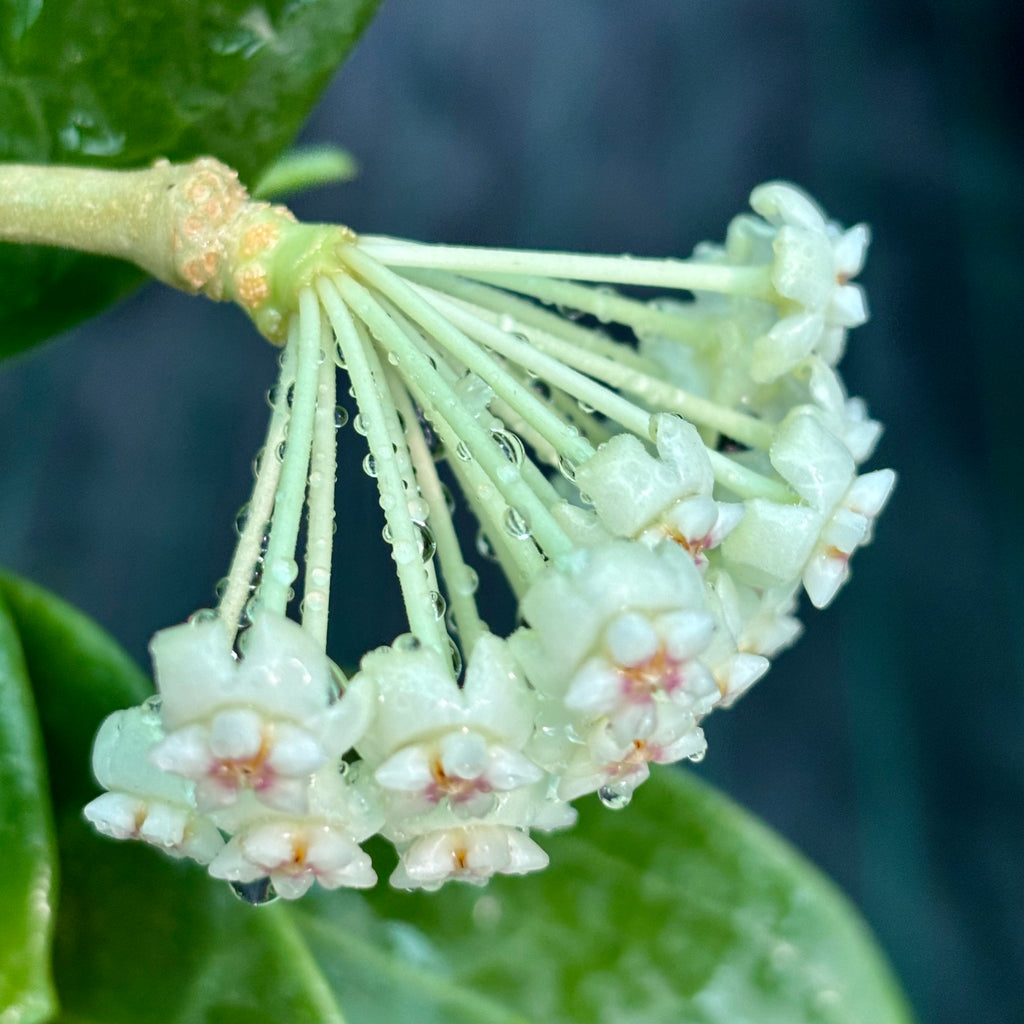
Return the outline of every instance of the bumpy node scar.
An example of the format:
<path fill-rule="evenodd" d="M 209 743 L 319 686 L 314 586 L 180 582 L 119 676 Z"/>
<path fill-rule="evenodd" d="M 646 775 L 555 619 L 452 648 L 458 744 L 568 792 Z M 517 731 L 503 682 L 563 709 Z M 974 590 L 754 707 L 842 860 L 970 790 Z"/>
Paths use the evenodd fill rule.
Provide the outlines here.
<path fill-rule="evenodd" d="M 720 245 L 699 245 L 692 258 L 659 260 L 426 245 L 297 222 L 285 208 L 250 201 L 231 170 L 205 159 L 129 173 L 7 167 L 0 175 L 11 196 L 0 238 L 72 246 L 132 259 L 166 283 L 242 305 L 265 336 L 283 348 L 266 441 L 218 606 L 157 634 L 151 645 L 159 696 L 108 718 L 96 739 L 93 770 L 106 792 L 86 807 L 86 816 L 106 835 L 138 838 L 202 864 L 252 902 L 298 897 L 311 886 L 370 886 L 377 878 L 360 842 L 378 832 L 398 848 L 397 887 L 434 889 L 452 878 L 476 883 L 544 868 L 548 857 L 531 835 L 572 825 L 572 801 L 594 791 L 609 808 L 624 807 L 654 764 L 704 757 L 703 718 L 744 693 L 801 630 L 796 614 L 800 589 L 820 608 L 832 601 L 895 483 L 891 469 L 857 474 L 881 434 L 861 400 L 848 398 L 836 369 L 848 330 L 867 319 L 863 292 L 855 283 L 869 239 L 865 225 L 842 231 L 793 185 L 759 185 Z M 349 679 L 325 655 L 332 562 L 336 432 L 348 417 L 335 396 L 337 369 L 346 370 L 358 411 L 352 424 L 369 445 L 363 468 L 375 480 L 410 631 L 365 656 Z M 501 639 L 484 624 L 475 596 L 477 577 L 454 526 L 453 483 L 480 523 L 471 552 L 497 562 L 518 599 L 522 626 Z M 297 618 L 290 616 L 304 510 L 304 578 Z M 610 286 L 645 286 L 667 294 L 649 302 Z"/>

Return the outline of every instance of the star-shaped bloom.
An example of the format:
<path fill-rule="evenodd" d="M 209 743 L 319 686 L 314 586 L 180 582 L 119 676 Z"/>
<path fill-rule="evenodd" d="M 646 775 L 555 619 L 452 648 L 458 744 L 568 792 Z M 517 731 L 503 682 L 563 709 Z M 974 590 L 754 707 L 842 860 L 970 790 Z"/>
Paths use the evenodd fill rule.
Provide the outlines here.
<path fill-rule="evenodd" d="M 495 874 L 519 875 L 542 869 L 548 865 L 548 855 L 523 831 L 509 826 L 480 824 L 432 831 L 415 839 L 404 852 L 400 861 L 390 880 L 396 888 L 435 891 L 448 881 L 457 880 L 483 886 Z"/>
<path fill-rule="evenodd" d="M 785 182 L 770 182 L 753 189 L 749 204 L 774 229 L 772 282 L 780 301 L 781 319 L 754 344 L 751 372 L 755 380 L 769 381 L 788 371 L 814 351 L 832 366 L 842 356 L 847 328 L 863 324 L 867 318 L 867 306 L 862 288 L 849 282 L 861 272 L 870 238 L 868 227 L 861 223 L 845 231 L 826 219 L 818 206 L 804 192 Z"/>
<path fill-rule="evenodd" d="M 358 744 L 359 752 L 374 770 L 374 778 L 393 798 L 392 805 L 404 815 L 420 813 L 443 802 L 461 817 L 485 815 L 499 794 L 530 786 L 543 779 L 544 772 L 521 752 L 532 731 L 535 699 L 523 681 L 505 644 L 489 633 L 478 639 L 468 660 L 464 685 L 460 689 L 448 666 L 434 650 L 424 647 L 411 650 L 384 647 L 365 656 L 352 686 L 355 691 L 369 685 L 378 695 L 382 710 Z"/>
<path fill-rule="evenodd" d="M 626 433 L 613 436 L 576 470 L 576 485 L 589 496 L 602 523 L 612 535 L 639 539 L 652 546 L 667 538 L 682 547 L 701 570 L 708 564 L 706 551 L 717 546 L 742 517 L 742 505 L 713 500 L 714 477 L 708 454 L 694 426 L 676 415 L 658 414 L 654 419 L 658 457 L 651 455 L 639 439 Z"/>
<path fill-rule="evenodd" d="M 299 898 L 316 882 L 328 890 L 340 887 L 365 888 L 375 885 L 376 877 L 369 858 L 358 845 L 378 830 L 384 821 L 372 786 L 356 769 L 343 775 L 329 764 L 310 779 L 307 811 L 300 817 L 268 809 L 250 792 L 214 816 L 219 825 L 234 834 L 208 868 L 213 877 L 245 884 L 269 877 L 278 895 L 287 899 Z"/>
<path fill-rule="evenodd" d="M 744 520 L 723 545 L 725 564 L 736 571 L 745 582 L 758 587 L 788 587 L 800 579 L 815 606 L 825 608 L 849 574 L 848 563 L 855 548 L 870 542 L 872 522 L 884 506 L 895 482 L 895 473 L 887 468 L 857 477 L 855 460 L 846 445 L 828 430 L 819 411 L 806 407 L 796 409 L 780 426 L 770 452 L 771 464 L 801 500 L 800 504 L 783 505 L 761 499 L 749 500 Z"/>
<path fill-rule="evenodd" d="M 236 659 L 219 620 L 186 623 L 157 633 L 151 646 L 157 683 L 162 697 L 162 718 L 167 735 L 150 754 L 157 767 L 196 781 L 196 802 L 201 810 L 211 810 L 232 804 L 248 788 L 267 806 L 298 813 L 305 811 L 309 776 L 330 759 L 340 757 L 364 731 L 373 708 L 367 691 L 337 699 L 327 658 L 301 626 L 285 617 L 263 612 L 247 634 L 244 658 Z"/>
<path fill-rule="evenodd" d="M 715 623 L 705 607 L 702 580 L 690 556 L 672 543 L 653 549 L 637 542 L 617 540 L 595 548 L 581 550 L 539 576 L 521 601 L 521 610 L 530 627 L 513 636 L 514 649 L 534 686 L 546 696 L 561 701 L 572 717 L 576 733 L 589 733 L 595 725 L 607 726 L 620 749 L 657 734 L 667 705 L 672 705 L 697 718 L 711 709 L 718 697 L 718 689 L 699 656 L 711 640 Z"/>

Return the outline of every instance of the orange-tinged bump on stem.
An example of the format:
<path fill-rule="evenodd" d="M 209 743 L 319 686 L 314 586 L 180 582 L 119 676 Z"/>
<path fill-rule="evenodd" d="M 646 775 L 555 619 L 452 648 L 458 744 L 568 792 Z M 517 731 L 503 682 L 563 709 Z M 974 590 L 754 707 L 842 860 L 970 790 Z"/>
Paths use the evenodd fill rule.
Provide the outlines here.
<path fill-rule="evenodd" d="M 252 226 L 244 232 L 241 240 L 240 251 L 242 256 L 248 259 L 265 251 L 275 243 L 280 236 L 280 231 L 275 223 L 264 221 Z"/>
<path fill-rule="evenodd" d="M 264 304 L 270 296 L 270 285 L 266 269 L 256 264 L 243 267 L 235 271 L 233 278 L 234 291 L 237 300 L 247 312 L 252 312 Z"/>

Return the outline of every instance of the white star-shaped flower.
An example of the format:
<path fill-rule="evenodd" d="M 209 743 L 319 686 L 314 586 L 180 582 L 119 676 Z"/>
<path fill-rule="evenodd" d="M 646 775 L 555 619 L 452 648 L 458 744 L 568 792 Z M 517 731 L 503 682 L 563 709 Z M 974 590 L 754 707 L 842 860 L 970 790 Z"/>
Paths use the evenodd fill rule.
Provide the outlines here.
<path fill-rule="evenodd" d="M 870 238 L 868 227 L 861 223 L 845 231 L 826 219 L 818 206 L 804 192 L 785 182 L 770 182 L 753 189 L 749 205 L 774 228 L 772 282 L 780 301 L 780 320 L 754 344 L 751 372 L 756 381 L 769 381 L 787 372 L 814 351 L 831 366 L 842 356 L 846 329 L 864 323 L 868 315 L 863 289 L 849 282 L 861 272 Z"/>
<path fill-rule="evenodd" d="M 299 814 L 305 811 L 309 776 L 330 759 L 340 757 L 364 731 L 372 711 L 369 692 L 336 698 L 328 659 L 302 627 L 287 618 L 264 611 L 249 631 L 242 660 L 234 658 L 224 629 L 218 620 L 189 623 L 158 632 L 151 643 L 156 681 L 162 697 L 161 715 L 167 735 L 152 751 L 151 758 L 159 768 L 196 781 L 196 803 L 202 811 L 231 805 L 242 790 L 251 789 L 266 805 Z"/>
<path fill-rule="evenodd" d="M 463 818 L 487 814 L 498 794 L 539 783 L 545 773 L 521 752 L 532 731 L 535 699 L 519 675 L 505 644 L 489 633 L 478 639 L 468 660 L 464 685 L 460 689 L 444 661 L 431 649 L 402 650 L 391 647 L 372 652 L 363 659 L 360 672 L 351 685 L 357 690 L 370 685 L 379 696 L 380 712 L 357 746 L 360 753 L 373 769 L 376 782 L 391 795 L 396 814 L 404 818 L 443 803 Z"/>
<path fill-rule="evenodd" d="M 639 539 L 652 547 L 667 538 L 682 547 L 701 570 L 708 564 L 706 551 L 717 546 L 742 517 L 743 505 L 720 502 L 712 498 L 714 476 L 707 452 L 695 427 L 677 415 L 659 414 L 654 419 L 658 458 L 651 455 L 639 439 L 630 434 L 618 434 L 603 444 L 592 457 L 576 468 L 576 485 L 591 498 L 597 515 L 607 530 L 615 536 Z"/>

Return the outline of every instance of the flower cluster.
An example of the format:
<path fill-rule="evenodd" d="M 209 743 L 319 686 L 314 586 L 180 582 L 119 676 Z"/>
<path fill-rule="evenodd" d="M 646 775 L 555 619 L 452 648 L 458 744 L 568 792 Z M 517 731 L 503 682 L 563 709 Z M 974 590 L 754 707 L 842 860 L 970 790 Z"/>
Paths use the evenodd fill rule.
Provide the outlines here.
<path fill-rule="evenodd" d="M 751 215 L 735 218 L 724 246 L 702 245 L 689 260 L 652 260 L 432 246 L 320 227 L 299 259 L 304 228 L 279 209 L 247 203 L 212 236 L 227 270 L 221 293 L 232 295 L 232 253 L 270 286 L 245 292 L 245 308 L 284 345 L 265 447 L 219 607 L 157 634 L 151 648 L 159 697 L 110 717 L 97 736 L 93 769 L 106 792 L 85 809 L 97 829 L 118 838 L 135 837 L 196 861 L 251 900 L 298 897 L 310 887 L 371 886 L 377 877 L 360 843 L 379 833 L 399 851 L 392 884 L 411 889 L 538 870 L 548 860 L 535 835 L 573 824 L 572 801 L 595 791 L 608 807 L 623 808 L 654 764 L 701 759 L 707 746 L 701 723 L 714 708 L 734 702 L 800 632 L 796 611 L 801 587 L 819 608 L 833 599 L 895 482 L 890 469 L 858 474 L 881 433 L 860 400 L 848 398 L 835 369 L 847 330 L 866 319 L 863 295 L 854 283 L 869 238 L 863 225 L 843 232 L 791 185 L 776 182 L 754 189 Z M 359 410 L 353 424 L 367 442 L 364 470 L 375 479 L 409 626 L 390 646 L 370 651 L 349 679 L 325 655 L 333 552 L 337 373 L 344 371 Z M 501 639 L 481 619 L 474 571 L 455 528 L 453 485 L 479 521 L 476 550 L 497 562 L 518 599 L 521 627 Z M 303 589 L 296 619 L 290 617 L 300 532 L 305 538 Z M 646 302 L 609 286 L 658 287 L 668 297 Z"/>

